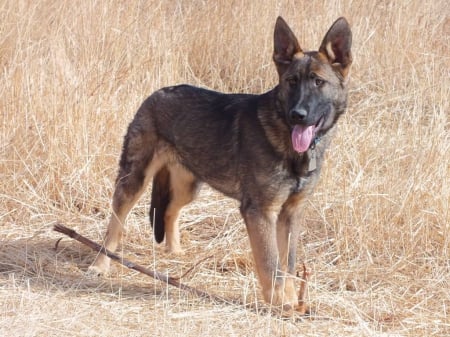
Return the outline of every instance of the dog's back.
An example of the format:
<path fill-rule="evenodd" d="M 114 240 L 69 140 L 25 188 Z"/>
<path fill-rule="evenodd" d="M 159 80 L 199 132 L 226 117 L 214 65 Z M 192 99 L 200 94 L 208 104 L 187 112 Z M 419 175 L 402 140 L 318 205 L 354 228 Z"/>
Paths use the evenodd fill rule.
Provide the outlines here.
<path fill-rule="evenodd" d="M 243 144 L 241 137 L 244 129 L 242 124 L 248 124 L 247 120 L 253 120 L 253 128 L 258 129 L 257 115 L 258 95 L 238 94 L 226 94 L 186 85 L 163 88 L 151 95 L 143 105 L 130 127 L 142 128 L 143 124 L 152 123 L 160 144 L 164 144 L 165 150 L 172 151 L 173 159 L 183 165 L 201 181 L 205 181 L 226 195 L 239 199 L 241 193 L 238 178 L 242 159 L 241 155 Z M 263 138 L 262 134 L 259 138 Z"/>

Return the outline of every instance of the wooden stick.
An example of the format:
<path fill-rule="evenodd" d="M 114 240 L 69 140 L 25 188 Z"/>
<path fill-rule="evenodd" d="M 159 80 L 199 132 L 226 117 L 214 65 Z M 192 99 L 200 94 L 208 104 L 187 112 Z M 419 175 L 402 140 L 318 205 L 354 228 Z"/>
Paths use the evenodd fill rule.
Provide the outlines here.
<path fill-rule="evenodd" d="M 303 272 L 298 297 L 298 307 L 297 305 L 296 311 L 303 315 L 307 314 L 309 311 L 308 305 L 306 303 L 305 299 L 307 287 L 307 282 L 309 278 L 310 274 L 310 273 L 307 269 L 304 263 L 303 264 Z"/>
<path fill-rule="evenodd" d="M 160 281 L 191 293 L 199 297 L 208 299 L 223 303 L 229 304 L 232 302 L 219 296 L 213 295 L 201 290 L 189 286 L 182 283 L 177 279 L 153 270 L 150 270 L 144 267 L 134 263 L 108 250 L 104 247 L 79 234 L 75 231 L 61 224 L 56 224 L 53 229 L 57 232 L 64 234 L 74 239 L 87 246 L 93 250 L 107 256 L 113 260 L 121 264 L 130 269 L 132 269 L 149 276 Z"/>

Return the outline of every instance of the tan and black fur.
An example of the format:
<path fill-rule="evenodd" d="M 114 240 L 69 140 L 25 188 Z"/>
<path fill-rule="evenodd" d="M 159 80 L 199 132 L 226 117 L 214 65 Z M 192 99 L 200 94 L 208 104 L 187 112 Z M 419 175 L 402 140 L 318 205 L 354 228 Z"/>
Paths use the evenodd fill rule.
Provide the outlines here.
<path fill-rule="evenodd" d="M 226 94 L 186 85 L 169 87 L 158 90 L 145 100 L 129 126 L 124 142 L 119 171 L 112 203 L 113 211 L 105 238 L 105 247 L 115 251 L 120 240 L 127 215 L 151 180 L 153 184 L 150 217 L 153 224 L 156 242 L 160 242 L 165 238 L 168 252 L 181 252 L 179 228 L 177 220 L 181 208 L 193 200 L 201 183 L 205 182 L 222 193 L 239 201 L 241 213 L 245 221 L 264 298 L 269 303 L 291 310 L 298 302 L 293 276 L 295 272 L 296 254 L 302 203 L 311 192 L 316 182 L 331 135 L 330 131 L 346 108 L 348 73 L 352 61 L 350 27 L 344 18 L 338 19 L 328 31 L 318 51 L 302 51 L 293 32 L 280 16 L 275 25 L 273 58 L 279 75 L 279 85 L 262 95 L 238 94 Z M 101 254 L 90 268 L 93 273 L 108 272 L 110 260 Z"/>

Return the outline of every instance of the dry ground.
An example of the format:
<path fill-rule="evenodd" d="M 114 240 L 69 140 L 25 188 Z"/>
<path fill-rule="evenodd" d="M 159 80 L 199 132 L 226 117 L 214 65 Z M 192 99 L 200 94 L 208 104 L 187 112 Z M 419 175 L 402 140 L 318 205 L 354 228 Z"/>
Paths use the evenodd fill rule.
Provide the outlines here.
<path fill-rule="evenodd" d="M 47 1 L 5 0 L 0 3 L 0 324 L 0 336 L 440 336 L 450 335 L 450 182 L 449 151 L 450 43 L 450 10 L 447 1 L 435 0 L 390 1 L 176 1 Z M 338 16 L 345 15 L 353 25 L 354 53 L 349 111 L 341 122 L 317 191 L 306 206 L 300 256 L 313 271 L 308 293 L 316 314 L 309 320 L 286 321 L 266 312 L 260 296 L 244 226 L 234 202 L 206 188 L 200 199 L 188 207 L 182 218 L 183 239 L 187 254 L 182 257 L 165 256 L 162 248 L 154 245 L 147 217 L 148 194 L 130 215 L 121 253 L 132 260 L 175 276 L 195 266 L 182 282 L 224 297 L 258 304 L 261 310 L 252 311 L 240 306 L 212 303 L 117 266 L 110 278 L 92 280 L 84 275 L 95 254 L 71 239 L 63 239 L 56 252 L 53 247 L 60 236 L 50 230 L 58 220 L 95 240 L 101 240 L 106 222 L 122 139 L 127 125 L 142 100 L 155 89 L 167 85 L 186 82 L 224 91 L 261 93 L 276 84 L 276 73 L 271 61 L 273 25 L 278 14 L 285 16 L 305 48 L 317 49 L 326 30 Z"/>

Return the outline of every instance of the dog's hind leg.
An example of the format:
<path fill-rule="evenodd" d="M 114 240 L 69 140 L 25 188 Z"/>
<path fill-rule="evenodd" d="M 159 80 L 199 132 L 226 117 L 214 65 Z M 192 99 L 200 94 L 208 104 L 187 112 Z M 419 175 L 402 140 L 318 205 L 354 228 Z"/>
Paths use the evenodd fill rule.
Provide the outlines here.
<path fill-rule="evenodd" d="M 152 194 L 151 209 L 150 217 L 154 219 L 154 224 L 155 238 L 157 242 L 161 242 L 165 234 L 166 242 L 166 252 L 181 254 L 183 252 L 180 243 L 180 234 L 178 220 L 179 213 L 182 207 L 191 202 L 195 197 L 199 184 L 193 174 L 178 164 L 174 164 L 168 167 L 163 167 L 159 173 L 155 176 Z"/>
<path fill-rule="evenodd" d="M 120 163 L 120 167 L 112 202 L 112 212 L 105 237 L 104 242 L 105 248 L 111 251 L 115 251 L 119 243 L 122 236 L 126 217 L 145 189 L 152 177 L 161 167 L 165 163 L 156 150 L 154 137 L 151 133 L 143 131 L 141 127 L 134 127 L 132 122 L 129 128 L 125 139 Z M 111 259 L 100 253 L 89 270 L 90 274 L 102 274 L 108 272 Z"/>

